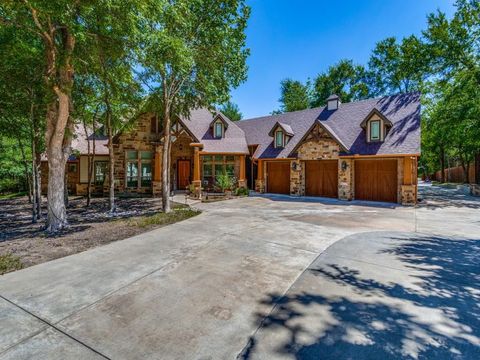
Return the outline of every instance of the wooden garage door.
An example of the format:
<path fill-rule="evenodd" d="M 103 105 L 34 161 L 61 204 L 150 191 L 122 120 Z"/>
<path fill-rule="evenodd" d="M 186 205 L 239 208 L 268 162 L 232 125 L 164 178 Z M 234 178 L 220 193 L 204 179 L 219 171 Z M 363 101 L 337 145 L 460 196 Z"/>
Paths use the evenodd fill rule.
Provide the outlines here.
<path fill-rule="evenodd" d="M 271 193 L 286 194 L 290 194 L 290 162 L 267 162 L 267 192 Z"/>
<path fill-rule="evenodd" d="M 354 172 L 355 174 L 355 199 L 364 200 L 390 202 L 397 202 L 397 159 L 392 159 L 390 160 L 356 160 Z"/>
<path fill-rule="evenodd" d="M 337 160 L 321 160 L 317 161 L 305 161 L 305 194 L 308 196 L 316 196 L 338 198 L 338 164 Z"/>

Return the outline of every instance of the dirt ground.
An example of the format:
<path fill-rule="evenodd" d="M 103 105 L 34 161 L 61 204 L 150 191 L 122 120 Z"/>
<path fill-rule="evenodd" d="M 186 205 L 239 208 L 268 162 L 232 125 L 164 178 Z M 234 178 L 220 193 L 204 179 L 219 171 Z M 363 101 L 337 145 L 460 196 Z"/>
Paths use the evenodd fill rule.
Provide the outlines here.
<path fill-rule="evenodd" d="M 94 247 L 130 237 L 195 215 L 196 211 L 191 210 L 181 205 L 174 206 L 175 211 L 168 215 L 161 213 L 161 199 L 155 198 L 133 198 L 117 199 L 117 212 L 115 216 L 108 215 L 108 198 L 94 198 L 89 208 L 86 208 L 86 199 L 82 197 L 71 197 L 67 209 L 69 228 L 56 236 L 47 236 L 43 230 L 47 211 L 45 198 L 43 202 L 43 219 L 36 224 L 32 224 L 31 217 L 31 207 L 26 197 L 13 198 L 15 199 L 0 200 L 0 256 L 10 255 L 14 258 L 19 258 L 23 267 L 27 267 L 83 251 Z"/>

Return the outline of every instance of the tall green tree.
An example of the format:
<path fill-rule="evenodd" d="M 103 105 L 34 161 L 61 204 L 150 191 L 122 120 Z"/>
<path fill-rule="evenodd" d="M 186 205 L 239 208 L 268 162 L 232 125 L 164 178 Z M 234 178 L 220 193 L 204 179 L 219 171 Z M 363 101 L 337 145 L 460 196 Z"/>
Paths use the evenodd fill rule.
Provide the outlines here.
<path fill-rule="evenodd" d="M 338 95 L 343 102 L 348 102 L 363 99 L 369 97 L 369 88 L 366 79 L 366 73 L 365 68 L 361 65 L 354 64 L 352 60 L 340 60 L 337 64 L 330 66 L 326 72 L 320 74 L 314 79 L 312 107 L 322 106 L 326 104 L 326 100 L 330 95 L 334 94 Z"/>
<path fill-rule="evenodd" d="M 249 52 L 245 47 L 245 31 L 250 11 L 244 0 L 200 0 L 196 1 L 182 0 L 166 1 L 158 12 L 151 8 L 150 31 L 146 32 L 142 46 L 143 51 L 142 62 L 144 69 L 144 78 L 151 90 L 151 97 L 163 122 L 162 179 L 162 199 L 164 212 L 170 212 L 170 162 L 172 117 L 176 115 L 188 116 L 191 109 L 198 107 L 211 107 L 215 104 L 222 103 L 228 100 L 230 90 L 245 80 L 247 71 L 246 60 Z"/>
<path fill-rule="evenodd" d="M 232 121 L 240 121 L 243 117 L 243 116 L 237 104 L 234 103 L 230 101 L 229 101 L 225 103 L 220 107 L 220 111 Z"/>
<path fill-rule="evenodd" d="M 279 100 L 281 104 L 281 112 L 288 112 L 306 109 L 309 108 L 311 99 L 310 92 L 310 86 L 309 82 L 303 84 L 299 81 L 294 80 L 290 79 L 283 79 L 280 84 L 281 96 Z"/>
<path fill-rule="evenodd" d="M 425 57 L 424 45 L 419 38 L 413 35 L 402 39 L 399 43 L 395 37 L 390 37 L 378 42 L 373 50 L 369 60 L 369 70 L 368 74 L 369 78 L 371 93 L 376 96 L 381 95 L 390 95 L 400 93 L 406 93 L 420 90 L 426 75 L 427 63 Z"/>
<path fill-rule="evenodd" d="M 71 152 L 71 142 L 73 130 L 72 105 L 72 91 L 75 85 L 75 72 L 80 63 L 84 61 L 96 40 L 99 29 L 118 28 L 115 24 L 126 24 L 136 20 L 139 14 L 148 10 L 150 3 L 158 4 L 158 1 L 124 0 L 97 1 L 79 0 L 74 2 L 67 0 L 25 0 L 21 1 L 5 0 L 0 5 L 0 22 L 4 25 L 24 29 L 41 43 L 42 57 L 45 61 L 43 76 L 47 101 L 45 117 L 45 142 L 49 168 L 48 183 L 48 208 L 47 231 L 56 232 L 68 225 L 64 198 L 65 182 L 65 164 Z M 115 33 L 109 41 L 125 41 L 122 34 Z M 111 15 L 100 19 L 98 13 Z M 99 26 L 99 20 L 103 21 Z"/>

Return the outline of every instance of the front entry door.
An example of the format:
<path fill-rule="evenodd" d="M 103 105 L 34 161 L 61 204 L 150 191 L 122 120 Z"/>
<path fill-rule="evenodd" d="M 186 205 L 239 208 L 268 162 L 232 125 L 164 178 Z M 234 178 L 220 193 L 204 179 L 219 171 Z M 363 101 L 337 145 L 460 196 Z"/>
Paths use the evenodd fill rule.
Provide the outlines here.
<path fill-rule="evenodd" d="M 177 169 L 177 188 L 180 190 L 186 190 L 187 187 L 190 183 L 190 160 L 178 160 Z"/>

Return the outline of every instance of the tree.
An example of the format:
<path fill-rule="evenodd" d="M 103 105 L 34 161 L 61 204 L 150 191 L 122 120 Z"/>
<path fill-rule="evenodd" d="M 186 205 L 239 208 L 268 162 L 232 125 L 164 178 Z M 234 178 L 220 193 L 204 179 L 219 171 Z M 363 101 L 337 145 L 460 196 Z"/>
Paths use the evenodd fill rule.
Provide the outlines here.
<path fill-rule="evenodd" d="M 32 204 L 32 221 L 36 222 L 41 216 L 40 154 L 43 150 L 43 139 L 41 135 L 44 129 L 45 99 L 44 85 L 42 74 L 44 63 L 40 41 L 32 36 L 22 27 L 4 26 L 0 28 L 0 43 L 2 43 L 2 50 L 0 54 L 0 91 L 2 95 L 0 99 L 0 131 L 3 135 L 14 139 L 18 145 L 16 149 L 21 151 L 24 168 L 24 178 L 29 184 L 29 196 L 32 192 L 31 200 Z"/>
<path fill-rule="evenodd" d="M 162 190 L 163 212 L 170 212 L 170 162 L 172 117 L 178 115 L 189 116 L 190 110 L 201 106 L 208 107 L 228 100 L 230 89 L 239 85 L 246 77 L 246 59 L 249 53 L 245 46 L 245 30 L 250 11 L 243 0 L 201 0 L 197 1 L 177 0 L 162 4 L 159 10 L 151 9 L 149 21 L 149 31 L 145 33 L 142 46 L 142 61 L 144 81 L 149 84 L 150 97 L 163 124 L 162 177 Z"/>
<path fill-rule="evenodd" d="M 303 110 L 309 108 L 310 104 L 310 86 L 309 82 L 303 84 L 299 81 L 288 79 L 282 80 L 280 85 L 281 89 L 281 96 L 279 100 L 281 104 L 281 108 L 282 112 L 290 112 L 299 110 Z"/>
<path fill-rule="evenodd" d="M 377 95 L 390 95 L 398 93 L 406 93 L 420 90 L 426 74 L 426 64 L 424 46 L 420 39 L 413 35 L 403 39 L 398 43 L 396 37 L 389 37 L 377 43 L 370 57 L 368 76 L 372 94 Z"/>
<path fill-rule="evenodd" d="M 64 199 L 66 162 L 71 152 L 71 141 L 73 130 L 72 108 L 73 108 L 72 94 L 75 84 L 74 74 L 77 67 L 89 53 L 97 38 L 98 29 L 117 28 L 116 24 L 134 24 L 139 15 L 148 10 L 151 1 L 132 0 L 116 0 L 96 2 L 87 1 L 53 0 L 49 1 L 31 0 L 16 1 L 6 0 L 0 5 L 0 22 L 5 25 L 23 29 L 40 42 L 45 64 L 43 75 L 47 102 L 45 116 L 45 142 L 49 168 L 48 183 L 48 207 L 47 232 L 56 232 L 67 226 L 67 217 Z M 100 25 L 98 13 L 109 14 Z M 108 41 L 124 41 L 120 35 Z M 159 6 L 159 2 L 152 1 Z"/>
<path fill-rule="evenodd" d="M 326 100 L 330 95 L 335 94 L 339 96 L 342 101 L 347 102 L 363 99 L 369 97 L 369 90 L 366 79 L 366 72 L 364 67 L 360 65 L 355 65 L 352 60 L 342 60 L 334 65 L 329 67 L 327 71 L 318 75 L 314 81 L 312 107 L 322 106 L 326 104 Z"/>
<path fill-rule="evenodd" d="M 241 113 L 239 108 L 238 105 L 230 101 L 229 101 L 225 103 L 220 107 L 220 111 L 232 121 L 240 121 L 243 117 L 242 113 Z"/>

